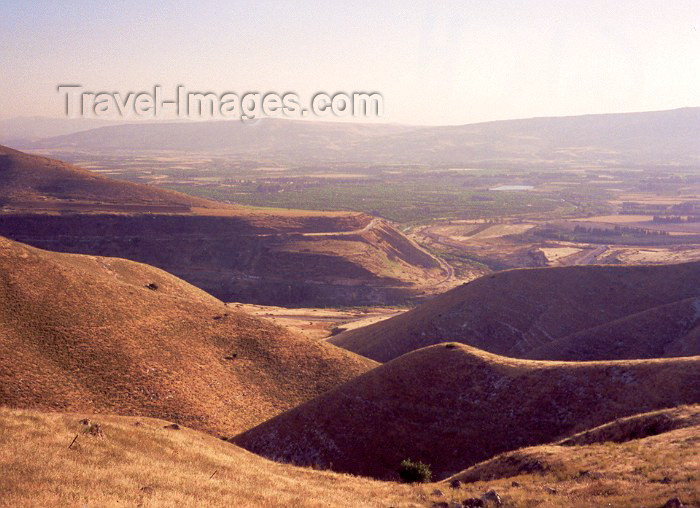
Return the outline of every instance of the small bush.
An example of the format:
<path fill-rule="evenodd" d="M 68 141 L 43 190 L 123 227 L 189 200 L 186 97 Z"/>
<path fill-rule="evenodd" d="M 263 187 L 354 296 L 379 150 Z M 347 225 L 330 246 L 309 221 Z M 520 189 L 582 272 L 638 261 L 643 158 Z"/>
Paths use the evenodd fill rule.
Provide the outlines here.
<path fill-rule="evenodd" d="M 430 481 L 432 476 L 432 473 L 429 465 L 419 461 L 415 462 L 409 459 L 401 461 L 398 471 L 401 480 L 406 483 L 426 483 Z"/>

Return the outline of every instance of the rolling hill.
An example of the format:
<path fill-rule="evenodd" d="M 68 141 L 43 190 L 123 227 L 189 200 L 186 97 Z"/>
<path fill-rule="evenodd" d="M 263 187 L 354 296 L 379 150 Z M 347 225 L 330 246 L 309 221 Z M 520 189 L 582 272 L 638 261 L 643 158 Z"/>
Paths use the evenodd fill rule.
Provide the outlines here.
<path fill-rule="evenodd" d="M 323 161 L 368 163 L 445 164 L 520 164 L 526 167 L 558 166 L 570 164 L 667 164 L 671 162 L 697 165 L 700 154 L 700 144 L 695 134 L 700 128 L 700 108 L 682 108 L 677 110 L 505 120 L 455 126 L 415 127 L 384 124 L 358 124 L 265 119 L 249 124 L 236 121 L 149 123 L 108 126 L 44 139 L 26 145 L 35 149 L 71 148 L 86 151 L 115 152 L 127 150 L 167 150 L 238 154 L 246 157 L 301 162 Z"/>
<path fill-rule="evenodd" d="M 319 212 L 245 207 L 214 202 L 148 186 L 109 179 L 65 163 L 0 147 L 0 235 L 38 247 L 57 251 L 125 258 L 159 267 L 192 283 L 221 299 L 269 304 L 341 305 L 371 303 L 397 303 L 434 291 L 435 283 L 445 279 L 446 274 L 440 263 L 385 221 L 356 212 Z"/>
<path fill-rule="evenodd" d="M 128 260 L 48 252 L 0 238 L 0 404 L 14 407 L 161 417 L 220 435 L 231 436 L 318 395 L 373 367 L 375 363 L 322 342 L 313 342 L 260 319 L 232 309 L 202 291 L 160 270 Z"/>
<path fill-rule="evenodd" d="M 700 262 L 674 265 L 632 266 L 578 266 L 511 270 L 483 277 L 442 294 L 406 313 L 366 327 L 345 332 L 330 339 L 332 343 L 383 363 L 415 349 L 448 340 L 461 342 L 500 355 L 521 358 L 574 361 L 628 359 L 697 355 L 700 351 L 698 336 L 700 329 Z"/>
<path fill-rule="evenodd" d="M 402 460 L 409 458 L 430 464 L 435 479 L 442 479 L 499 453 L 533 445 L 548 443 L 622 417 L 638 413 L 700 402 L 700 357 L 606 362 L 541 362 L 500 357 L 461 344 L 447 343 L 415 351 L 374 369 L 315 399 L 282 414 L 231 439 L 238 445 L 269 458 L 299 465 L 317 465 L 338 471 L 384 479 L 397 479 L 396 470 Z"/>

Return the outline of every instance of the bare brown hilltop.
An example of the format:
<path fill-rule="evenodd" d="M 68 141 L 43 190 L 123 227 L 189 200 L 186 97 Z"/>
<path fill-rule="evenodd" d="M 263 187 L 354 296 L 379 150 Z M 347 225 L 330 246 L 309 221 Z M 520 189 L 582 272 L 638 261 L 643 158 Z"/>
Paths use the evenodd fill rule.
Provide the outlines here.
<path fill-rule="evenodd" d="M 435 291 L 436 284 L 446 279 L 448 274 L 438 260 L 420 248 L 386 221 L 357 212 L 327 212 L 255 208 L 214 202 L 144 185 L 109 179 L 63 162 L 0 147 L 0 235 L 38 247 L 56 251 L 127 258 L 161 268 L 182 278 L 223 300 L 288 305 L 337 305 L 403 302 Z"/>
<path fill-rule="evenodd" d="M 269 458 L 300 465 L 316 465 L 339 471 L 385 479 L 398 479 L 396 470 L 402 460 L 409 458 L 430 464 L 436 479 L 441 479 L 502 452 L 527 446 L 551 442 L 622 417 L 653 410 L 700 402 L 700 357 L 602 362 L 543 362 L 500 357 L 460 344 L 448 343 L 429 347 L 410 353 L 377 368 L 315 399 L 276 417 L 234 438 L 236 444 Z"/>
<path fill-rule="evenodd" d="M 578 266 L 511 270 L 483 277 L 442 294 L 406 313 L 366 327 L 348 331 L 329 339 L 335 344 L 378 361 L 384 362 L 416 349 L 447 340 L 457 341 L 500 355 L 523 358 L 574 361 L 626 359 L 700 355 L 700 262 L 674 265 L 622 266 Z"/>
<path fill-rule="evenodd" d="M 199 429 L 227 436 L 233 435 L 318 395 L 373 367 L 374 362 L 322 342 L 314 342 L 265 321 L 235 310 L 193 286 L 156 268 L 121 259 L 47 252 L 0 237 L 0 404 L 12 407 L 141 415 L 164 418 Z"/>

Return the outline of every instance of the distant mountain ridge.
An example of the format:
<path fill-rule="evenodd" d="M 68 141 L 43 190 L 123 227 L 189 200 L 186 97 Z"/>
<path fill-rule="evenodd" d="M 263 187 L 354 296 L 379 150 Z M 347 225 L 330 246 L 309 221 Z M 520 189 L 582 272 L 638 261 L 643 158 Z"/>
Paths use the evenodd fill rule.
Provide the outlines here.
<path fill-rule="evenodd" d="M 0 120 L 0 143 L 11 145 L 25 144 L 51 137 L 59 136 L 110 125 L 114 125 L 122 122 L 95 119 L 73 118 L 55 118 L 36 116 L 26 116 Z"/>
<path fill-rule="evenodd" d="M 237 154 L 243 156 L 307 162 L 318 161 L 454 164 L 470 162 L 536 164 L 602 163 L 615 164 L 675 163 L 700 164 L 700 107 L 663 111 L 588 115 L 505 120 L 455 126 L 424 127 L 383 124 L 365 124 L 263 119 L 250 123 L 235 121 L 173 122 L 116 125 L 46 138 L 29 144 L 26 148 L 45 149 L 71 148 L 88 151 L 153 150 L 172 150 Z"/>

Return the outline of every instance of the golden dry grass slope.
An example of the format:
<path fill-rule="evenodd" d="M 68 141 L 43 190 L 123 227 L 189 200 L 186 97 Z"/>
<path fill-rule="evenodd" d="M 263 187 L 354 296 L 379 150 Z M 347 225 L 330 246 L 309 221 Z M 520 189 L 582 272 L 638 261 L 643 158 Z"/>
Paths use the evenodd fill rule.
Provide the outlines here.
<path fill-rule="evenodd" d="M 274 463 L 214 437 L 182 427 L 178 430 L 164 428 L 169 422 L 155 419 L 99 415 L 48 413 L 0 408 L 0 507 L 133 506 L 156 507 L 272 507 L 289 506 L 312 507 L 340 506 L 355 507 L 409 507 L 426 506 L 424 488 L 396 484 Z M 88 415 L 92 425 L 99 424 L 104 437 L 96 437 L 84 432 L 89 428 L 78 422 Z M 69 450 L 69 445 L 76 435 L 80 436 Z"/>
<path fill-rule="evenodd" d="M 42 412 L 0 408 L 0 507 L 129 506 L 158 507 L 225 507 L 236 506 L 265 507 L 291 506 L 308 507 L 420 507 L 461 506 L 464 500 L 477 497 L 494 488 L 506 507 L 552 506 L 589 508 L 593 506 L 640 507 L 660 507 L 670 498 L 679 497 L 686 506 L 696 506 L 700 501 L 699 475 L 700 444 L 697 406 L 675 409 L 672 414 L 658 413 L 679 424 L 650 437 L 643 434 L 623 443 L 603 442 L 581 446 L 543 445 L 506 453 L 464 471 L 444 483 L 406 485 L 271 462 L 224 441 L 183 427 L 179 430 L 168 429 L 166 421 L 147 418 Z M 89 429 L 100 426 L 102 438 L 90 434 Z M 460 485 L 453 489 L 450 481 L 460 479 Z M 79 423 L 88 416 L 89 426 Z M 645 421 L 646 414 L 635 419 Z"/>
<path fill-rule="evenodd" d="M 120 259 L 47 252 L 0 237 L 0 404 L 15 407 L 141 415 L 164 418 L 228 437 L 312 398 L 371 368 L 375 363 L 326 343 L 316 343 L 271 323 L 230 308 L 213 297 L 175 277 L 153 267 Z"/>
<path fill-rule="evenodd" d="M 409 458 L 431 464 L 436 479 L 440 479 L 502 452 L 532 445 L 547 443 L 619 418 L 642 412 L 700 402 L 700 357 L 599 362 L 544 362 L 501 357 L 460 344 L 449 343 L 427 347 L 405 355 L 373 370 L 303 405 L 276 417 L 234 438 L 236 444 L 266 457 L 301 465 L 318 465 L 340 471 L 386 479 L 397 479 L 396 469 L 402 460 Z"/>
<path fill-rule="evenodd" d="M 623 266 L 580 266 L 510 270 L 481 278 L 452 290 L 404 314 L 379 323 L 340 334 L 329 340 L 335 344 L 378 361 L 388 361 L 412 350 L 448 340 L 461 342 L 493 353 L 511 357 L 573 361 L 646 358 L 700 355 L 700 262 L 673 265 Z"/>

